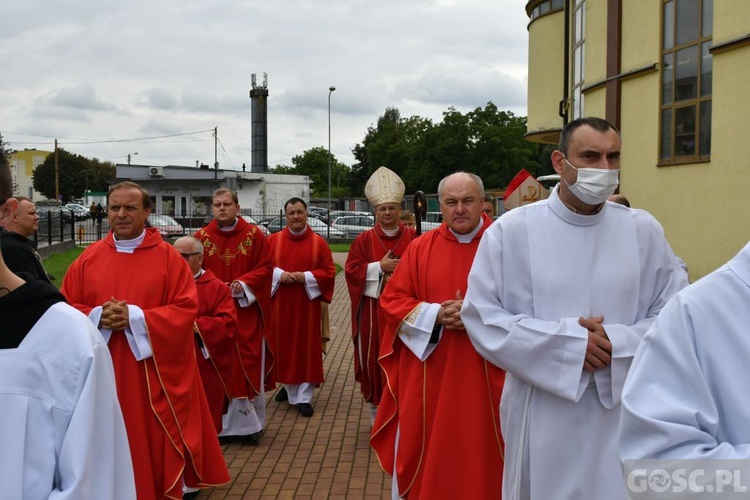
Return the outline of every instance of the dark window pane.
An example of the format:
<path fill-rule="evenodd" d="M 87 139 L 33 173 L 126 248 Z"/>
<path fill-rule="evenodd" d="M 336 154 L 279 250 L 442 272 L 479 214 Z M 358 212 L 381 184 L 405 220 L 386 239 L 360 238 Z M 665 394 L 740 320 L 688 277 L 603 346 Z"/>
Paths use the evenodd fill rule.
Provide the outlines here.
<path fill-rule="evenodd" d="M 695 139 L 696 109 L 695 105 L 675 109 L 675 127 L 674 144 L 675 156 L 691 156 L 695 155 L 696 149 Z"/>
<path fill-rule="evenodd" d="M 664 50 L 671 49 L 674 45 L 674 1 L 670 1 L 664 4 L 663 29 L 663 46 Z"/>
<path fill-rule="evenodd" d="M 681 45 L 690 42 L 698 41 L 700 25 L 699 23 L 700 5 L 700 0 L 677 0 L 676 23 L 676 44 Z"/>
<path fill-rule="evenodd" d="M 700 117 L 699 140 L 699 155 L 704 156 L 710 155 L 711 151 L 711 125 L 712 101 L 705 101 L 700 103 Z"/>
<path fill-rule="evenodd" d="M 573 76 L 574 80 L 574 84 L 579 84 L 583 80 L 582 73 L 582 46 L 580 46 L 575 49 L 574 54 L 574 72 Z"/>
<path fill-rule="evenodd" d="M 553 10 L 562 9 L 564 5 L 564 0 L 552 0 L 552 8 Z"/>
<path fill-rule="evenodd" d="M 702 37 L 712 37 L 713 17 L 713 0 L 703 0 L 702 27 Z"/>
<path fill-rule="evenodd" d="M 549 13 L 550 9 L 550 3 L 549 1 L 544 1 L 540 6 L 541 8 L 539 13 L 543 15 Z"/>
<path fill-rule="evenodd" d="M 662 110 L 661 137 L 661 160 L 669 160 L 672 156 L 671 152 L 672 122 L 672 108 Z"/>
<path fill-rule="evenodd" d="M 697 98 L 698 74 L 698 54 L 699 46 L 695 45 L 690 47 L 676 51 L 675 93 L 675 101 L 678 102 L 684 100 Z"/>
<path fill-rule="evenodd" d="M 700 83 L 701 87 L 701 96 L 707 96 L 712 94 L 712 56 L 709 52 L 712 42 L 709 41 L 702 44 L 701 50 L 702 54 L 701 59 L 701 79 Z"/>
<path fill-rule="evenodd" d="M 578 43 L 582 40 L 582 29 L 583 21 L 582 17 L 583 15 L 583 11 L 581 7 L 575 11 L 575 24 L 574 31 L 575 29 L 574 38 L 575 42 Z"/>
<path fill-rule="evenodd" d="M 674 71 L 673 62 L 674 54 L 672 53 L 664 54 L 662 66 L 662 104 L 669 104 L 673 102 L 673 87 Z"/>

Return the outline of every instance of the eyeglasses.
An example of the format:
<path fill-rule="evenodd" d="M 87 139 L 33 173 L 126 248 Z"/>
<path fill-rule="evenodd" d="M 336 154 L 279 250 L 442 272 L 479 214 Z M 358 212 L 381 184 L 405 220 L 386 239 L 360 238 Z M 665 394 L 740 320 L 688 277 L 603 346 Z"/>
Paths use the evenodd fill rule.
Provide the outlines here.
<path fill-rule="evenodd" d="M 194 252 L 192 253 L 180 253 L 181 256 L 187 260 L 188 259 L 192 256 L 202 255 L 202 252 Z"/>

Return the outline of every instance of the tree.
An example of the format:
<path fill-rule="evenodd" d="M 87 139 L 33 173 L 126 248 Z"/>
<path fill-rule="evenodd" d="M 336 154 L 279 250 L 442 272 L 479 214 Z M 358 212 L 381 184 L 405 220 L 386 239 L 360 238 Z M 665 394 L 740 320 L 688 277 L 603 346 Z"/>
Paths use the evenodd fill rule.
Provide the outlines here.
<path fill-rule="evenodd" d="M 90 170 L 90 161 L 83 156 L 70 153 L 64 149 L 58 148 L 58 172 L 59 188 L 63 204 L 81 196 L 87 187 Z M 44 162 L 33 171 L 33 185 L 34 189 L 50 199 L 55 199 L 56 194 L 55 183 L 55 153 L 47 156 Z"/>
<path fill-rule="evenodd" d="M 318 146 L 305 151 L 300 155 L 294 156 L 292 160 L 293 166 L 278 165 L 270 171 L 279 174 L 288 174 L 305 175 L 310 178 L 313 197 L 318 198 L 328 198 L 328 163 L 329 159 L 327 147 Z M 331 154 L 331 190 L 332 198 L 339 198 L 350 196 L 350 191 L 348 181 L 350 170 L 348 166 L 336 160 L 335 156 Z"/>
<path fill-rule="evenodd" d="M 13 151 L 12 149 L 8 147 L 7 143 L 4 139 L 1 133 L 0 134 L 0 154 L 5 155 L 3 156 L 9 157 L 10 155 Z"/>

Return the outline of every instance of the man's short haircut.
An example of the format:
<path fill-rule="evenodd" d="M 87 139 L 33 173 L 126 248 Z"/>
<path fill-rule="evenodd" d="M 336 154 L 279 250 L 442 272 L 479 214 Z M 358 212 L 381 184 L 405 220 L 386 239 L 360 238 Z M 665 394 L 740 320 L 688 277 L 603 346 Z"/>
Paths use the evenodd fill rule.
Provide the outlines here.
<path fill-rule="evenodd" d="M 23 201 L 27 201 L 33 204 L 35 202 L 29 198 L 25 196 L 14 196 L 14 197 L 19 203 L 19 204 Z"/>
<path fill-rule="evenodd" d="M 405 221 L 412 220 L 410 219 L 415 218 L 415 214 L 410 211 L 405 209 L 401 211 L 400 220 Z"/>
<path fill-rule="evenodd" d="M 582 126 L 586 125 L 602 133 L 613 130 L 620 136 L 619 132 L 611 123 L 604 119 L 597 117 L 582 117 L 574 120 L 565 125 L 561 132 L 558 146 L 558 150 L 566 156 L 568 151 L 571 136 L 576 129 Z"/>
<path fill-rule="evenodd" d="M 623 205 L 629 208 L 631 206 L 629 201 L 624 195 L 620 194 L 613 194 L 613 195 L 609 197 L 608 201 L 610 201 L 618 204 Z"/>
<path fill-rule="evenodd" d="M 211 198 L 211 202 L 213 205 L 214 199 L 218 196 L 224 195 L 226 194 L 230 194 L 233 201 L 237 205 L 239 205 L 238 198 L 236 191 L 229 189 L 225 188 L 221 188 L 214 191 Z"/>
<path fill-rule="evenodd" d="M 144 209 L 152 209 L 151 200 L 148 191 L 138 184 L 130 181 L 124 181 L 114 185 L 109 188 L 107 195 L 107 204 L 109 207 L 109 200 L 111 193 L 119 189 L 136 189 L 140 191 L 142 195 L 142 205 Z"/>
<path fill-rule="evenodd" d="M 4 153 L 0 151 L 0 200 L 4 200 L 13 197 L 13 187 L 9 163 L 7 158 Z"/>
<path fill-rule="evenodd" d="M 204 247 L 200 239 L 193 237 L 195 236 L 187 235 L 179 238 L 173 243 L 173 245 L 181 241 L 186 241 L 191 243 L 192 252 L 197 252 L 204 253 Z"/>
<path fill-rule="evenodd" d="M 458 171 L 443 178 L 439 183 L 437 192 L 439 200 L 442 200 L 442 194 L 445 182 L 451 176 L 457 174 L 465 174 L 472 178 L 477 185 L 479 190 L 480 197 L 484 198 L 484 189 L 483 182 L 480 177 L 475 174 L 468 172 Z"/>
<path fill-rule="evenodd" d="M 288 206 L 292 204 L 302 203 L 305 209 L 306 212 L 307 210 L 307 203 L 301 198 L 297 197 L 293 197 L 291 198 L 285 202 L 284 207 L 284 211 L 286 212 Z"/>

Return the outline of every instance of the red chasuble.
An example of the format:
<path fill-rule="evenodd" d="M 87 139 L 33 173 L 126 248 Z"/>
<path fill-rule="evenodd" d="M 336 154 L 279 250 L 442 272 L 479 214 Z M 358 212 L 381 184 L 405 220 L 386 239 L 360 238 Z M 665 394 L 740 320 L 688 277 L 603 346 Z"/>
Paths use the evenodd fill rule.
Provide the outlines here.
<path fill-rule="evenodd" d="M 322 294 L 313 300 L 309 299 L 305 285 L 300 283 L 286 285 L 281 283 L 272 299 L 272 323 L 270 339 L 275 355 L 275 375 L 278 382 L 289 384 L 299 384 L 305 382 L 319 384 L 324 381 L 321 345 L 321 302 L 331 303 L 335 281 L 335 269 L 331 251 L 324 239 L 308 227 L 301 235 L 294 235 L 286 228 L 279 232 L 272 234 L 269 239 L 275 266 L 287 272 L 310 271 L 315 278 Z"/>
<path fill-rule="evenodd" d="M 88 315 L 94 307 L 100 306 L 113 297 L 143 309 L 153 356 L 140 361 L 136 360 L 123 331 L 113 331 L 108 344 L 114 365 L 118 396 L 124 417 L 134 469 L 138 497 L 143 499 L 182 498 L 182 478 L 190 487 L 205 487 L 226 483 L 230 480 L 202 388 L 195 357 L 193 326 L 198 307 L 195 283 L 185 259 L 153 229 L 147 229 L 145 240 L 132 254 L 116 252 L 111 231 L 106 238 L 90 246 L 73 262 L 65 276 L 61 290 L 71 305 Z"/>
<path fill-rule="evenodd" d="M 501 498 L 503 463 L 503 445 L 499 423 L 499 404 L 505 373 L 482 358 L 473 347 L 465 331 L 445 330 L 433 351 L 423 363 L 402 343 L 397 333 L 403 321 L 419 309 L 421 302 L 438 303 L 455 298 L 457 289 L 465 296 L 469 271 L 482 234 L 491 221 L 483 215 L 483 227 L 470 243 L 460 244 L 444 224 L 416 239 L 411 243 L 381 297 L 381 312 L 385 325 L 380 361 L 386 376 L 386 385 L 372 430 L 371 443 L 385 472 L 393 473 L 395 464 L 400 495 L 416 498 L 442 499 L 463 498 Z M 395 448 L 397 427 L 400 433 L 397 454 Z"/>
<path fill-rule="evenodd" d="M 231 231 L 220 231 L 216 218 L 194 235 L 204 244 L 204 269 L 209 269 L 221 280 L 228 284 L 235 280 L 245 283 L 256 297 L 256 302 L 247 307 L 240 307 L 236 300 L 234 301 L 238 319 L 236 342 L 239 357 L 232 386 L 232 397 L 253 399 L 256 394 L 260 394 L 261 385 L 261 365 L 264 333 L 264 327 L 270 316 L 270 291 L 273 268 L 267 241 L 260 230 L 239 216 L 236 225 Z M 265 385 L 268 390 L 276 385 L 270 377 L 274 361 L 270 350 L 266 347 L 265 374 Z"/>
<path fill-rule="evenodd" d="M 230 390 L 233 371 L 237 357 L 235 338 L 237 323 L 236 311 L 229 287 L 215 276 L 212 271 L 207 270 L 196 279 L 199 306 L 195 326 L 195 343 L 198 366 L 212 418 L 217 434 L 222 431 L 222 418 L 224 401 L 231 398 Z M 209 352 L 209 359 L 204 356 L 201 345 Z"/>
<path fill-rule="evenodd" d="M 395 257 L 402 257 L 410 241 L 416 237 L 415 230 L 400 223 L 396 236 L 387 236 L 378 223 L 373 229 L 360 233 L 352 243 L 346 260 L 345 273 L 351 302 L 352 324 L 352 333 L 355 350 L 354 362 L 355 368 L 355 379 L 359 382 L 365 401 L 375 405 L 379 404 L 382 392 L 384 379 L 381 368 L 377 360 L 379 353 L 382 331 L 378 316 L 378 299 L 364 296 L 365 282 L 368 264 L 381 261 L 388 251 L 392 251 Z M 382 280 L 387 280 L 391 276 L 383 276 Z"/>

